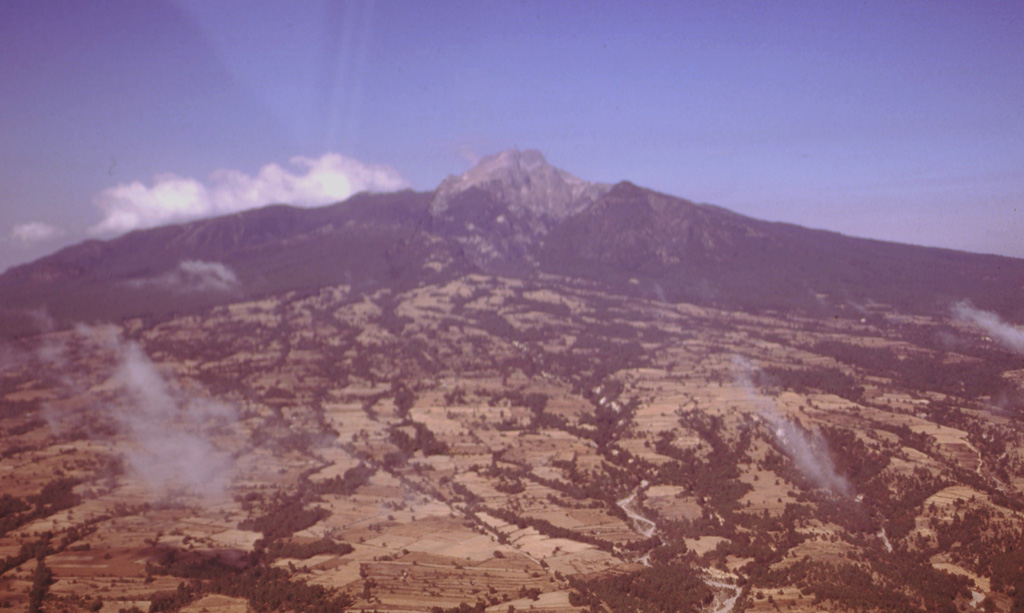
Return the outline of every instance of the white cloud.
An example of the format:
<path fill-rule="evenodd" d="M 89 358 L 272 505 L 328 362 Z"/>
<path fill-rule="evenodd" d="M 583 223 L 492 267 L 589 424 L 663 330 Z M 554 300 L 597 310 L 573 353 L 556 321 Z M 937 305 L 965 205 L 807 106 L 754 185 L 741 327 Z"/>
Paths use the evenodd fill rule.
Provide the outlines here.
<path fill-rule="evenodd" d="M 213 171 L 205 183 L 171 174 L 158 175 L 150 187 L 138 181 L 108 188 L 97 195 L 93 202 L 105 213 L 105 219 L 91 228 L 93 234 L 119 233 L 141 228 L 213 215 L 230 213 L 276 203 L 284 203 L 302 206 L 323 205 L 342 200 L 360 191 L 393 191 L 407 187 L 407 183 L 392 167 L 366 164 L 335 153 L 328 153 L 318 158 L 294 157 L 289 160 L 290 169 L 273 163 L 263 166 L 254 177 L 232 168 Z"/>
<path fill-rule="evenodd" d="M 975 324 L 996 340 L 1012 351 L 1019 353 L 1024 353 L 1024 328 L 1018 327 L 1003 321 L 997 314 L 977 309 L 972 306 L 967 302 L 960 302 L 953 306 L 953 313 L 958 319 Z"/>
<path fill-rule="evenodd" d="M 33 243 L 60 236 L 64 233 L 57 227 L 41 222 L 29 222 L 22 224 L 16 225 L 11 232 L 11 236 L 15 239 L 25 244 Z"/>
<path fill-rule="evenodd" d="M 178 268 L 154 278 L 133 281 L 129 284 L 136 288 L 154 287 L 179 293 L 220 292 L 230 292 L 240 288 L 240 282 L 233 270 L 221 262 L 209 262 L 198 260 L 187 260 L 179 263 Z"/>
<path fill-rule="evenodd" d="M 191 398 L 172 380 L 164 376 L 141 347 L 132 341 L 117 344 L 119 362 L 113 380 L 120 388 L 119 399 L 124 407 L 111 413 L 123 432 L 136 444 L 126 452 L 126 459 L 133 474 L 154 492 L 163 495 L 181 488 L 188 493 L 218 498 L 229 485 L 233 472 L 230 455 L 216 448 L 213 443 L 210 430 L 233 420 L 233 408 L 210 399 Z"/>
<path fill-rule="evenodd" d="M 57 398 L 83 397 L 94 410 L 81 412 L 62 409 L 58 403 L 43 402 L 40 414 L 58 436 L 73 429 L 90 432 L 110 450 L 123 456 L 128 478 L 144 486 L 154 498 L 172 500 L 183 494 L 205 497 L 211 502 L 221 502 L 235 474 L 236 468 L 230 453 L 218 444 L 220 436 L 237 421 L 236 408 L 218 401 L 196 385 L 182 385 L 174 375 L 174 370 L 157 365 L 137 342 L 125 340 L 117 326 L 91 326 L 79 324 L 72 332 L 44 336 L 34 352 L 0 349 L 0 365 L 37 369 Z"/>
<path fill-rule="evenodd" d="M 148 187 L 140 182 L 121 184 L 105 190 L 96 197 L 95 202 L 106 213 L 106 219 L 89 230 L 94 233 L 123 232 L 142 227 L 152 226 L 176 220 L 202 216 L 212 212 L 206 188 L 199 182 L 169 174 L 156 176 L 153 187 Z"/>

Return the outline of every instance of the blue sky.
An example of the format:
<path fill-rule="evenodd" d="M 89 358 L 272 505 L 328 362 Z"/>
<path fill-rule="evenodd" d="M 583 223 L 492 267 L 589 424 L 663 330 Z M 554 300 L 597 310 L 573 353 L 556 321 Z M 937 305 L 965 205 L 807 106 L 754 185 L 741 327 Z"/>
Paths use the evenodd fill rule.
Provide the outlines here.
<path fill-rule="evenodd" d="M 356 189 L 433 188 L 447 175 L 462 173 L 478 157 L 514 146 L 540 149 L 551 163 L 587 180 L 622 180 L 755 216 L 883 239 L 1024 257 L 1024 2 L 999 2 L 613 2 L 209 2 L 197 0 L 68 2 L 4 0 L 0 13 L 0 270 L 85 239 L 285 200 L 304 205 L 325 204 Z"/>

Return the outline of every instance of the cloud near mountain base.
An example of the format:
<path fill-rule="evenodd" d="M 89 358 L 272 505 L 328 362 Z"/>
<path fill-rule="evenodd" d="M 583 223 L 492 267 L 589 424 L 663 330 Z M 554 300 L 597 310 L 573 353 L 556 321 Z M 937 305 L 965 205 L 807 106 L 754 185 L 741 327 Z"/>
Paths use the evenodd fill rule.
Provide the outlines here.
<path fill-rule="evenodd" d="M 137 289 L 156 288 L 181 294 L 190 293 L 217 292 L 231 292 L 240 288 L 241 284 L 235 272 L 225 264 L 218 262 L 209 262 L 198 260 L 184 260 L 174 269 L 156 277 L 146 279 L 129 281 L 129 285 Z"/>
<path fill-rule="evenodd" d="M 255 176 L 231 169 L 221 169 L 213 172 L 205 182 L 172 174 L 157 175 L 150 186 L 138 181 L 116 185 L 100 192 L 94 199 L 94 204 L 104 212 L 104 219 L 89 230 L 94 234 L 122 233 L 136 229 L 221 214 L 225 214 L 277 203 L 305 206 L 324 205 L 343 200 L 360 191 L 395 191 L 408 185 L 395 169 L 387 166 L 369 165 L 336 153 L 327 153 L 318 158 L 292 157 L 287 168 L 274 163 L 263 166 Z"/>

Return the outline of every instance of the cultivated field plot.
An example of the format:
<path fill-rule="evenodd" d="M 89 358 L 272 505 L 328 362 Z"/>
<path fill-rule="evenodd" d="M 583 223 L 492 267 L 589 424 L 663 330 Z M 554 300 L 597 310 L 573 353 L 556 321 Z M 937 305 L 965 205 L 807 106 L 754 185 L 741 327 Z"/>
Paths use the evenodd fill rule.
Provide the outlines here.
<path fill-rule="evenodd" d="M 0 606 L 51 611 L 439 610 L 630 611 L 1008 610 L 1024 594 L 1021 360 L 954 321 L 901 317 L 875 304 L 862 320 L 776 317 L 615 296 L 582 282 L 543 275 L 529 281 L 473 274 L 447 284 L 361 295 L 345 286 L 218 307 L 204 315 L 48 333 L 9 344 L 0 356 Z"/>

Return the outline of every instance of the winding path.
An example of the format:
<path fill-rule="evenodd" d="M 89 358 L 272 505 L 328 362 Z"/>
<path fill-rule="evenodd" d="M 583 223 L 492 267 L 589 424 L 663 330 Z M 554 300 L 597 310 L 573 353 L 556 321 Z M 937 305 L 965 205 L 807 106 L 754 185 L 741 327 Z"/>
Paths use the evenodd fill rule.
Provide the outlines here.
<path fill-rule="evenodd" d="M 644 480 L 637 489 L 627 497 L 617 502 L 617 504 L 627 515 L 633 521 L 636 531 L 648 539 L 655 534 L 656 526 L 654 522 L 636 512 L 633 507 L 633 505 L 640 491 L 648 486 L 648 482 Z"/>
<path fill-rule="evenodd" d="M 882 541 L 888 553 L 892 553 L 893 549 L 892 545 L 888 538 L 884 527 L 876 534 Z"/>
<path fill-rule="evenodd" d="M 741 588 L 733 584 L 713 579 L 705 573 L 704 581 L 715 593 L 715 599 L 706 613 L 732 613 L 736 603 L 741 593 Z M 617 505 L 622 509 L 633 523 L 634 529 L 648 539 L 656 534 L 656 526 L 655 522 L 638 513 L 634 506 L 636 499 L 641 491 L 647 488 L 649 484 L 645 479 L 629 496 L 617 501 Z M 649 553 L 636 560 L 645 566 L 650 566 L 650 555 Z"/>
<path fill-rule="evenodd" d="M 712 608 L 707 610 L 707 613 L 731 613 L 741 593 L 741 588 L 735 585 L 705 578 L 705 583 L 710 587 L 717 590 L 721 590 L 716 593 L 716 597 L 712 604 Z M 724 597 L 722 592 L 732 592 L 731 596 Z"/>

